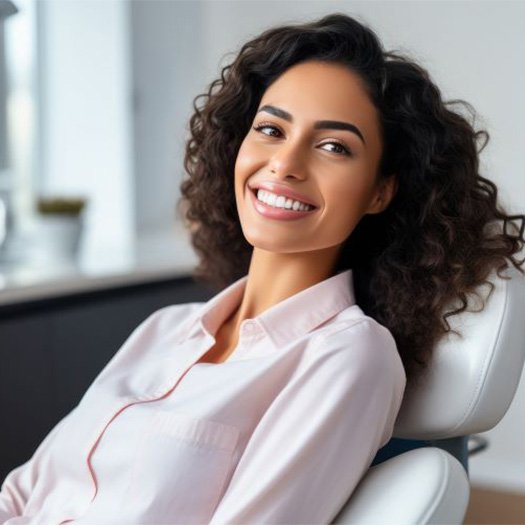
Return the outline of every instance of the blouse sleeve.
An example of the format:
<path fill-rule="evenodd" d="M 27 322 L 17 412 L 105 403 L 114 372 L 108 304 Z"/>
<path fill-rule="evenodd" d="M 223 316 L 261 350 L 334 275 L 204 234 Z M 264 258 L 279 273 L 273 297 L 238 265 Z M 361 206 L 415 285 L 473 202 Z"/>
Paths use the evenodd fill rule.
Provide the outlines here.
<path fill-rule="evenodd" d="M 21 465 L 12 470 L 6 477 L 1 487 L 0 496 L 0 524 L 11 518 L 22 515 L 27 502 L 30 497 L 34 485 L 39 475 L 39 471 L 44 462 L 51 444 L 60 430 L 70 418 L 76 409 L 73 409 L 55 425 L 40 444 L 30 459 Z"/>
<path fill-rule="evenodd" d="M 333 521 L 372 462 L 378 449 L 390 439 L 405 386 L 406 378 L 392 335 L 386 328 L 372 320 L 365 320 L 318 340 L 312 349 L 320 355 L 298 367 L 285 387 L 274 400 L 254 430 L 227 488 L 213 515 L 210 525 L 235 524 L 327 524 Z"/>

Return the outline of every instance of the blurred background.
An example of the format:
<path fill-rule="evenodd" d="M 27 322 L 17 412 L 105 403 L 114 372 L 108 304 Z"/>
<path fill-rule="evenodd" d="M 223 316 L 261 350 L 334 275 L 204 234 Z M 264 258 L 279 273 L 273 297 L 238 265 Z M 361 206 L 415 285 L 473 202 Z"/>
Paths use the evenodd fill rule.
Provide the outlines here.
<path fill-rule="evenodd" d="M 0 241 L 5 275 L 31 265 L 31 247 L 45 237 L 39 227 L 42 212 L 35 204 L 43 197 L 85 200 L 78 259 L 84 266 L 110 258 L 125 259 L 142 245 L 154 260 L 168 259 L 184 250 L 190 266 L 192 261 L 185 234 L 174 212 L 183 171 L 182 156 L 194 97 L 204 92 L 245 41 L 271 25 L 309 20 L 334 11 L 346 12 L 374 28 L 387 48 L 407 52 L 429 70 L 446 99 L 466 99 L 478 111 L 477 127 L 488 129 L 491 139 L 481 156 L 481 173 L 498 184 L 502 204 L 515 213 L 524 212 L 523 141 L 525 70 L 523 66 L 525 1 L 285 1 L 63 0 L 0 0 Z M 512 510 L 514 518 L 501 517 L 497 522 L 525 523 L 525 386 L 523 382 L 507 415 L 494 430 L 485 434 L 490 447 L 471 459 L 471 480 L 484 496 L 477 501 L 478 507 L 489 502 Z M 11 281 L 0 273 L 0 286 Z M 491 509 L 482 512 L 487 520 Z"/>

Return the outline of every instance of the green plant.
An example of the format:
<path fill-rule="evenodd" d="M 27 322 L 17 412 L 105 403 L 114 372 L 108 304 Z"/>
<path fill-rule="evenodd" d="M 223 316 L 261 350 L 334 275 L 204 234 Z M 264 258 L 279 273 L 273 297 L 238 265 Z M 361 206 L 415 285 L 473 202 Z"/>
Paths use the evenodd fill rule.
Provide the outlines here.
<path fill-rule="evenodd" d="M 37 200 L 37 209 L 40 214 L 47 215 L 55 214 L 76 216 L 80 215 L 86 204 L 86 199 L 82 198 L 60 197 L 39 197 Z"/>

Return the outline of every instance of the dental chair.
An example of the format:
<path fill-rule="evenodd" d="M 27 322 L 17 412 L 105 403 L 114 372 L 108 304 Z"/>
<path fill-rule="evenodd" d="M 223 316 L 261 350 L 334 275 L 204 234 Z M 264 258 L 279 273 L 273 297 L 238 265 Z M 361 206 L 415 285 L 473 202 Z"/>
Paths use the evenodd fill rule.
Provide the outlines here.
<path fill-rule="evenodd" d="M 476 312 L 482 305 L 473 295 L 475 302 L 466 312 L 446 318 L 451 327 L 461 333 L 462 337 L 449 333 L 437 345 L 427 374 L 418 386 L 406 392 L 395 426 L 392 440 L 379 451 L 372 465 L 332 523 L 336 524 L 387 524 L 391 525 L 432 524 L 462 524 L 467 509 L 470 492 L 468 472 L 468 436 L 491 429 L 499 422 L 507 411 L 518 387 L 525 357 L 525 277 L 511 265 L 501 273 L 511 279 L 502 279 L 494 271 L 488 279 L 496 286 L 482 311 Z M 414 443 L 416 448 L 388 456 L 388 449 L 399 447 L 399 443 Z M 481 297 L 486 298 L 488 287 L 483 286 L 479 289 Z M 387 459 L 381 461 L 381 454 L 386 455 Z"/>

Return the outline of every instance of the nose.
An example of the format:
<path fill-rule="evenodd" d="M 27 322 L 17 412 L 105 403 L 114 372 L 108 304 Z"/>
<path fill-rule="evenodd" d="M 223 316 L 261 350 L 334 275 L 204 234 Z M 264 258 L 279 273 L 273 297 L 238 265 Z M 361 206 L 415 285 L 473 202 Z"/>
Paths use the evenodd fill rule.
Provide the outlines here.
<path fill-rule="evenodd" d="M 302 149 L 300 144 L 289 142 L 278 146 L 277 147 L 269 161 L 269 167 L 271 172 L 283 178 L 291 176 L 300 179 L 304 179 L 306 176 L 306 153 Z"/>

